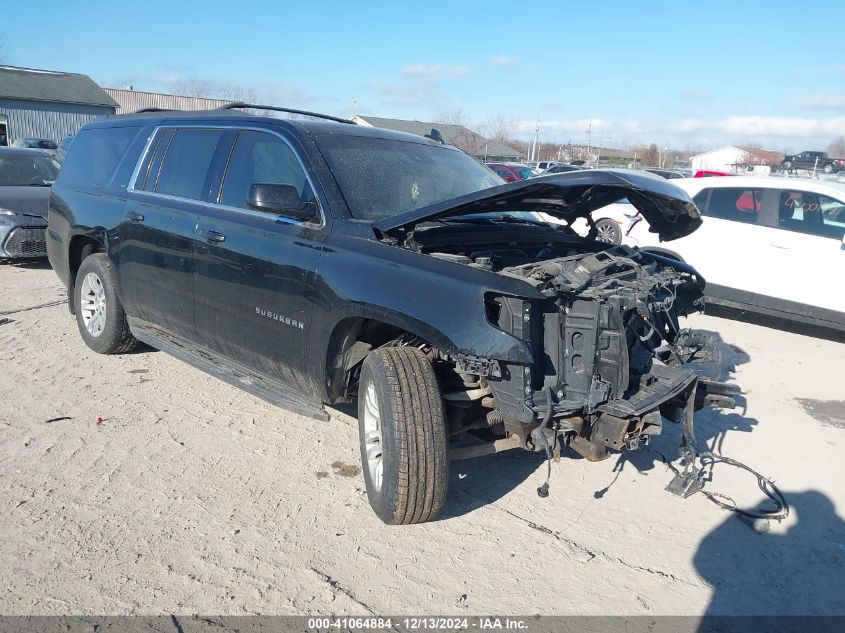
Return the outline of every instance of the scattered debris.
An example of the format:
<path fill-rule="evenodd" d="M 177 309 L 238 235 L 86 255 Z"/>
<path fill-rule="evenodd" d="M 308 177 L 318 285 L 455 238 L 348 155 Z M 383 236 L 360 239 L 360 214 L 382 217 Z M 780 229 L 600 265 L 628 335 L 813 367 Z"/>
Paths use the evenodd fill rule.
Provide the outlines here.
<path fill-rule="evenodd" d="M 57 417 L 49 419 L 44 422 L 45 424 L 49 424 L 55 422 L 67 420 L 72 420 L 73 418 L 69 416 L 60 416 L 62 417 Z"/>
<path fill-rule="evenodd" d="M 361 471 L 360 467 L 356 465 L 349 465 L 339 461 L 334 461 L 331 465 L 337 475 L 349 478 L 359 475 Z"/>

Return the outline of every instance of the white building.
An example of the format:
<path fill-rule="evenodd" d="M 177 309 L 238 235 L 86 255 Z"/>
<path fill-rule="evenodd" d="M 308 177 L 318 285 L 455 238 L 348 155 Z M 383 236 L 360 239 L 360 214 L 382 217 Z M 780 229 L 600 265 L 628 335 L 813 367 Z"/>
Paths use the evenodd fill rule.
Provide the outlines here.
<path fill-rule="evenodd" d="M 728 145 L 690 157 L 692 171 L 704 170 L 737 173 L 747 173 L 751 171 L 756 173 L 770 171 L 766 166 L 775 165 L 780 162 L 781 156 L 778 152 L 738 146 Z"/>

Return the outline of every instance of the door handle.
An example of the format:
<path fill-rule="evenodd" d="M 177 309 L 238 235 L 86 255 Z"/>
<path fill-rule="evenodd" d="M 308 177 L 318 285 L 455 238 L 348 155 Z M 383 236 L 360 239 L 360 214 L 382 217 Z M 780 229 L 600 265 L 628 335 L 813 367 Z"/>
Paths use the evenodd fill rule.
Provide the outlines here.
<path fill-rule="evenodd" d="M 225 234 L 220 232 L 208 229 L 200 229 L 199 233 L 201 237 L 211 244 L 224 242 L 226 238 Z"/>
<path fill-rule="evenodd" d="M 131 222 L 136 223 L 142 222 L 144 220 L 144 216 L 142 213 L 135 211 L 130 211 L 125 215 Z"/>

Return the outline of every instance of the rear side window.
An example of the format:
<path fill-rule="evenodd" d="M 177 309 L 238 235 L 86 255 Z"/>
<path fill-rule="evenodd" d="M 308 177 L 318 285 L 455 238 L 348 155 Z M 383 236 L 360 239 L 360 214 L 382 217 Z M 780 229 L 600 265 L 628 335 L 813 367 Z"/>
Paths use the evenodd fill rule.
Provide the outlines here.
<path fill-rule="evenodd" d="M 757 223 L 758 214 L 761 210 L 762 198 L 762 190 L 739 187 L 721 188 L 704 189 L 694 197 L 694 201 L 704 215 L 730 220 L 748 223 Z"/>
<path fill-rule="evenodd" d="M 842 240 L 845 232 L 845 203 L 821 194 L 797 190 L 781 191 L 780 198 L 778 220 L 778 228 Z"/>
<path fill-rule="evenodd" d="M 110 182 L 127 149 L 140 130 L 140 126 L 93 128 L 81 130 L 75 137 L 61 168 L 61 179 L 89 184 L 102 185 Z"/>
<path fill-rule="evenodd" d="M 185 128 L 176 130 L 164 154 L 154 191 L 158 193 L 195 200 L 204 200 L 210 186 L 209 180 L 209 168 L 223 134 L 222 130 Z"/>

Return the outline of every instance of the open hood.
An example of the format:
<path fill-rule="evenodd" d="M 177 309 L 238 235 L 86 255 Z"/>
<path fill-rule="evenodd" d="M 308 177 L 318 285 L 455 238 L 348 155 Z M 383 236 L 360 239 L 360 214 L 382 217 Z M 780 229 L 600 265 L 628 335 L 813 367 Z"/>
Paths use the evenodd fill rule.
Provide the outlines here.
<path fill-rule="evenodd" d="M 447 200 L 376 221 L 372 226 L 381 233 L 394 236 L 422 222 L 451 217 L 511 211 L 544 212 L 570 223 L 624 197 L 640 212 L 655 233 L 664 241 L 683 237 L 693 232 L 701 223 L 700 213 L 686 192 L 662 177 L 639 171 L 621 170 L 584 170 L 539 177 L 498 186 Z"/>

